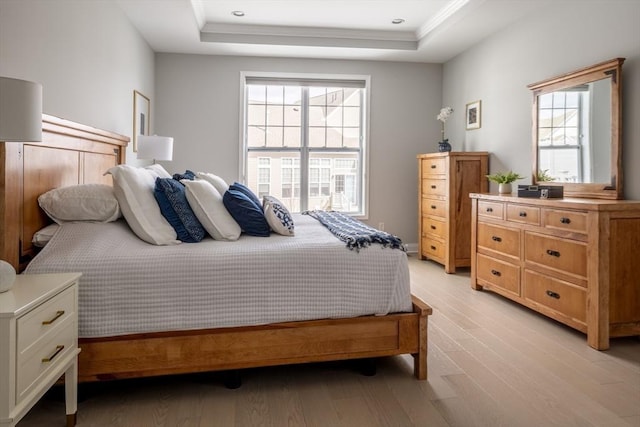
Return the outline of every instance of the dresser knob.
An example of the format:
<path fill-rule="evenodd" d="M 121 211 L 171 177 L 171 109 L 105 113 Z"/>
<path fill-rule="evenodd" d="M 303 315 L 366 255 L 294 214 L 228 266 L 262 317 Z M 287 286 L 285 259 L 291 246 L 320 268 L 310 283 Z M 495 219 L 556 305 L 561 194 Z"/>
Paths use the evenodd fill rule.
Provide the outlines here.
<path fill-rule="evenodd" d="M 432 250 L 436 250 L 437 248 L 435 246 L 431 245 L 430 247 Z"/>
<path fill-rule="evenodd" d="M 434 230 L 437 228 L 433 225 L 432 225 L 429 227 L 433 230 Z"/>
<path fill-rule="evenodd" d="M 486 208 L 486 212 L 490 212 L 489 213 L 493 212 L 493 209 L 489 207 L 490 208 Z"/>
<path fill-rule="evenodd" d="M 497 242 L 501 242 L 502 240 L 502 238 L 498 236 L 492 236 L 492 240 Z"/>
<path fill-rule="evenodd" d="M 570 218 L 564 217 L 563 216 L 560 220 L 561 223 L 564 224 L 570 224 L 571 222 Z"/>
<path fill-rule="evenodd" d="M 519 216 L 522 217 L 526 217 L 527 215 L 527 213 L 523 211 L 521 212 L 519 212 Z"/>
<path fill-rule="evenodd" d="M 549 290 L 547 290 L 546 293 L 549 297 L 556 299 L 560 299 L 560 294 L 557 293 Z"/>
<path fill-rule="evenodd" d="M 434 205 L 429 206 L 432 208 L 430 209 L 436 209 L 436 206 Z"/>
<path fill-rule="evenodd" d="M 436 189 L 436 185 L 431 185 L 431 189 Z"/>
<path fill-rule="evenodd" d="M 496 270 L 491 270 L 491 274 L 495 276 L 499 277 L 501 276 L 501 272 L 500 272 Z"/>
<path fill-rule="evenodd" d="M 547 250 L 546 253 L 551 256 L 558 257 L 560 257 L 560 253 L 559 251 L 551 250 Z"/>
<path fill-rule="evenodd" d="M 436 169 L 436 165 L 434 164 L 433 164 L 429 167 L 432 169 Z"/>

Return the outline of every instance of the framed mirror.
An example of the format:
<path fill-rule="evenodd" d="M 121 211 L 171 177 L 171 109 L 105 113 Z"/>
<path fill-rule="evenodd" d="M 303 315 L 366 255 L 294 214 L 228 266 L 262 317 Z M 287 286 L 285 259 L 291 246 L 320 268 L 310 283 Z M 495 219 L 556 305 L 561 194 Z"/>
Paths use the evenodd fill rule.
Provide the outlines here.
<path fill-rule="evenodd" d="M 564 186 L 564 197 L 581 197 L 605 199 L 623 199 L 623 192 L 621 138 L 621 68 L 625 58 L 618 58 L 527 86 L 533 91 L 532 128 L 533 150 L 533 184 L 554 184 Z"/>

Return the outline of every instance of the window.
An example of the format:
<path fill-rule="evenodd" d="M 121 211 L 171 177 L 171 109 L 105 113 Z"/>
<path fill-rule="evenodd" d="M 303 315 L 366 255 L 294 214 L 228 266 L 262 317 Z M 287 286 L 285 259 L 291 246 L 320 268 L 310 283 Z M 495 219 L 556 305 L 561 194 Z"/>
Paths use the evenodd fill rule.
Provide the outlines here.
<path fill-rule="evenodd" d="M 270 194 L 278 198 L 294 213 L 310 209 L 331 209 L 365 216 L 365 203 L 366 101 L 368 77 L 332 79 L 328 78 L 282 77 L 261 74 L 255 75 L 243 75 L 244 91 L 244 101 L 243 168 L 247 185 L 260 196 Z"/>
<path fill-rule="evenodd" d="M 574 182 L 590 182 L 589 178 L 584 176 L 585 172 L 589 170 L 591 159 L 589 147 L 589 129 L 584 128 L 583 124 L 589 122 L 583 118 L 589 114 L 589 90 L 586 85 L 576 87 L 566 91 L 559 91 L 541 95 L 539 99 L 539 132 L 538 136 L 539 158 L 539 169 L 547 172 L 555 181 Z"/>

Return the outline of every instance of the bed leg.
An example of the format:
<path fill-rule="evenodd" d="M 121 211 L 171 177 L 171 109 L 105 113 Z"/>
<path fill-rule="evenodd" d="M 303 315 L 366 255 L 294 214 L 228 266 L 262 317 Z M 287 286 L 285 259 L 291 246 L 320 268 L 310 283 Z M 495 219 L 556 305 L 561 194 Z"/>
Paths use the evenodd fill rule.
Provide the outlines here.
<path fill-rule="evenodd" d="M 367 358 L 363 359 L 360 359 L 359 362 L 360 371 L 363 376 L 375 376 L 377 372 L 377 368 L 376 359 L 372 358 Z"/>
<path fill-rule="evenodd" d="M 420 316 L 419 323 L 419 328 L 418 353 L 412 354 L 414 361 L 414 375 L 419 380 L 427 380 L 427 337 L 428 323 L 427 325 L 428 316 Z"/>
<path fill-rule="evenodd" d="M 228 389 L 237 389 L 241 387 L 242 383 L 240 374 L 240 370 L 230 370 L 223 373 L 223 382 L 224 386 Z"/>

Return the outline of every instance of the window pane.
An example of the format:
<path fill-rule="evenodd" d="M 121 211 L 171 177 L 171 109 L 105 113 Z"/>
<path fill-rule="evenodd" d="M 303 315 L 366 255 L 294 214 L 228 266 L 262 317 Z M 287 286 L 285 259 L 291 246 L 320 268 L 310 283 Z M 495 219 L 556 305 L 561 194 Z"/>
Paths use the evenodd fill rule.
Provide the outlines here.
<path fill-rule="evenodd" d="M 327 128 L 327 147 L 342 147 L 342 129 L 340 128 Z"/>
<path fill-rule="evenodd" d="M 327 110 L 327 115 L 326 122 L 327 126 L 337 127 L 341 127 L 343 122 L 343 116 L 342 118 L 343 110 L 341 107 L 329 107 Z"/>
<path fill-rule="evenodd" d="M 322 106 L 326 105 L 326 101 L 325 97 L 326 89 L 319 87 L 309 87 L 309 105 L 318 105 Z"/>
<path fill-rule="evenodd" d="M 578 125 L 578 110 L 576 109 L 568 109 L 567 108 L 565 117 L 566 121 L 565 126 L 572 127 L 577 127 Z"/>
<path fill-rule="evenodd" d="M 273 104 L 280 105 L 284 104 L 284 86 L 267 86 L 267 104 Z"/>
<path fill-rule="evenodd" d="M 301 106 L 284 106 L 284 122 L 285 126 L 301 126 Z"/>
<path fill-rule="evenodd" d="M 300 191 L 299 152 L 262 152 L 249 151 L 248 155 L 247 170 L 247 184 L 255 193 L 261 197 L 265 194 L 269 194 L 279 199 L 292 212 L 300 212 Z M 267 161 L 270 167 L 260 167 L 259 164 L 267 164 Z"/>
<path fill-rule="evenodd" d="M 265 131 L 263 127 L 249 126 L 247 130 L 247 143 L 249 147 L 261 147 L 265 145 Z"/>
<path fill-rule="evenodd" d="M 344 107 L 344 126 L 359 127 L 360 123 L 360 107 Z"/>
<path fill-rule="evenodd" d="M 565 105 L 565 93 L 563 92 L 554 92 L 553 95 L 553 107 L 556 108 L 563 108 Z"/>
<path fill-rule="evenodd" d="M 553 104 L 553 95 L 552 93 L 548 93 L 538 97 L 539 108 L 551 108 Z"/>
<path fill-rule="evenodd" d="M 272 126 L 283 126 L 283 106 L 275 106 L 271 105 L 266 107 L 267 115 L 267 125 Z"/>
<path fill-rule="evenodd" d="M 309 126 L 325 126 L 326 122 L 326 108 L 317 106 L 309 106 Z"/>
<path fill-rule="evenodd" d="M 265 125 L 265 106 L 251 105 L 248 108 L 248 115 L 247 119 L 248 125 L 252 125 L 263 126 Z"/>
<path fill-rule="evenodd" d="M 554 110 L 553 112 L 552 125 L 554 127 L 560 127 L 565 125 L 565 123 L 566 119 L 564 110 Z"/>
<path fill-rule="evenodd" d="M 343 99 L 343 93 L 342 89 L 338 88 L 327 88 L 327 105 L 333 106 L 337 106 L 342 105 Z"/>
<path fill-rule="evenodd" d="M 325 127 L 309 127 L 309 147 L 325 147 Z"/>
<path fill-rule="evenodd" d="M 346 212 L 360 212 L 359 204 L 360 196 L 358 173 L 358 153 L 341 153 L 326 151 L 310 153 L 310 173 L 315 170 L 320 172 L 313 172 L 314 181 L 310 181 L 308 209 L 329 209 Z M 317 182 L 318 188 L 314 187 Z M 311 166 L 312 161 L 315 166 Z M 314 195 L 311 195 L 312 190 Z"/>
<path fill-rule="evenodd" d="M 267 129 L 267 133 L 266 142 L 268 147 L 282 147 L 283 141 L 283 127 L 270 127 Z"/>
<path fill-rule="evenodd" d="M 302 93 L 302 87 L 298 86 L 285 86 L 285 91 L 284 100 L 285 104 L 290 105 L 301 105 Z"/>
<path fill-rule="evenodd" d="M 284 145 L 287 147 L 301 147 L 301 127 L 284 127 Z"/>
<path fill-rule="evenodd" d="M 359 107 L 360 105 L 360 89 L 354 88 L 345 88 L 344 91 L 344 100 L 343 104 L 346 106 L 355 106 Z"/>
<path fill-rule="evenodd" d="M 566 107 L 569 108 L 578 108 L 579 104 L 579 99 L 582 93 L 583 92 L 567 92 L 566 97 Z"/>
<path fill-rule="evenodd" d="M 359 148 L 360 144 L 360 128 L 343 128 L 343 146 L 351 148 Z"/>
<path fill-rule="evenodd" d="M 249 104 L 265 104 L 266 100 L 266 86 L 262 85 L 247 85 L 247 93 Z"/>

